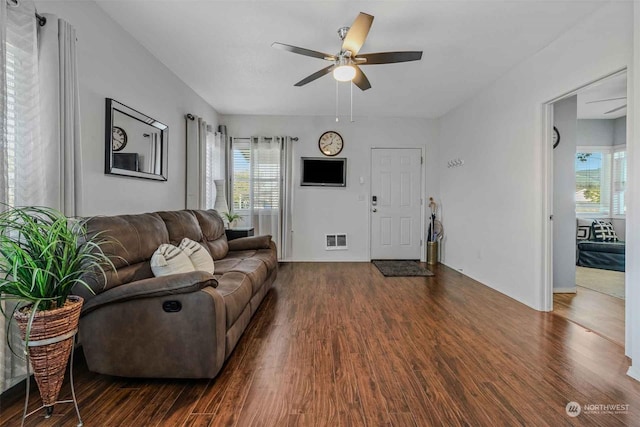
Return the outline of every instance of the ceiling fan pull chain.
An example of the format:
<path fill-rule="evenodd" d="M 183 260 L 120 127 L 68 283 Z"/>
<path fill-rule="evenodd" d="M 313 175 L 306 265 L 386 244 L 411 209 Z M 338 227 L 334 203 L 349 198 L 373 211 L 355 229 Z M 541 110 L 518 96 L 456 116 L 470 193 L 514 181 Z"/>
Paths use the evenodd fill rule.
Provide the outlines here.
<path fill-rule="evenodd" d="M 338 112 L 339 108 L 339 89 L 338 85 L 339 83 L 336 79 L 336 122 L 339 122 Z"/>

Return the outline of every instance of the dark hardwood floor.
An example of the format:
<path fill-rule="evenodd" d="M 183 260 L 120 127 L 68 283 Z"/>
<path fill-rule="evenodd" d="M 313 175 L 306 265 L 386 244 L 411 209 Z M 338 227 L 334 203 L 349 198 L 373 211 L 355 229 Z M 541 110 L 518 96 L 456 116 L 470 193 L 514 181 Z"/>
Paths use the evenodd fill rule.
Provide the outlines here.
<path fill-rule="evenodd" d="M 218 378 L 208 381 L 119 379 L 89 373 L 82 362 L 77 364 L 77 390 L 85 426 L 459 426 L 567 425 L 594 426 L 640 425 L 640 384 L 625 375 L 629 363 L 622 347 L 558 315 L 537 312 L 444 266 L 434 267 L 435 277 L 405 278 L 385 278 L 370 263 L 294 263 L 282 265 L 278 279 Z M 565 407 L 570 400 L 585 404 L 629 404 L 627 413 L 607 414 L 583 413 L 572 419 L 566 414 Z M 23 395 L 18 387 L 2 397 L 1 425 L 18 425 Z M 51 419 L 33 418 L 26 425 L 75 425 L 73 406 L 60 405 Z M 40 404 L 35 391 L 32 406 Z M 66 385 L 62 395 L 70 394 Z"/>

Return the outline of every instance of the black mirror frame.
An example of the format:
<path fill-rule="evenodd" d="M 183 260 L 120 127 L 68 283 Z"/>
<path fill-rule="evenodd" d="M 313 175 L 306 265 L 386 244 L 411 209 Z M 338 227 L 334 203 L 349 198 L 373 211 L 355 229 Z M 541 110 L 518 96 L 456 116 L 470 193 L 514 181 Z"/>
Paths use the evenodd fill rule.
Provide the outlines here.
<path fill-rule="evenodd" d="M 147 179 L 161 181 L 168 181 L 168 126 L 115 100 L 110 98 L 106 98 L 105 119 L 105 174 Z M 114 122 L 113 118 L 114 110 L 119 112 L 150 126 L 160 130 L 161 174 L 156 174 L 125 169 L 117 168 L 113 166 L 113 130 Z"/>

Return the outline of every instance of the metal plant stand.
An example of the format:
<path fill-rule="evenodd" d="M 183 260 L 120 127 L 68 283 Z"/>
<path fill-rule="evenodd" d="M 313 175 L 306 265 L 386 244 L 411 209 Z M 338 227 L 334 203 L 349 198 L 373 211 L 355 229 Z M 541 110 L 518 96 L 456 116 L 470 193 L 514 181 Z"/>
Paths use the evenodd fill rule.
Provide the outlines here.
<path fill-rule="evenodd" d="M 27 356 L 27 364 L 26 368 L 27 372 L 25 404 L 21 423 L 21 427 L 24 427 L 24 423 L 27 418 L 32 415 L 45 408 L 45 418 L 50 418 L 53 413 L 54 407 L 55 404 L 66 403 L 73 403 L 74 405 L 78 420 L 77 427 L 82 427 L 83 423 L 80 414 L 74 387 L 73 369 L 75 346 L 75 337 L 79 329 L 76 328 L 68 333 L 48 339 L 33 341 L 29 341 L 27 346 L 25 346 L 25 352 Z M 53 405 L 47 406 L 43 405 L 36 409 L 28 413 L 27 413 L 29 401 L 30 389 L 30 369 L 29 348 L 52 344 L 65 340 L 73 337 L 74 341 L 71 350 L 69 367 L 70 383 L 72 396 L 72 400 L 68 400 L 56 401 Z"/>

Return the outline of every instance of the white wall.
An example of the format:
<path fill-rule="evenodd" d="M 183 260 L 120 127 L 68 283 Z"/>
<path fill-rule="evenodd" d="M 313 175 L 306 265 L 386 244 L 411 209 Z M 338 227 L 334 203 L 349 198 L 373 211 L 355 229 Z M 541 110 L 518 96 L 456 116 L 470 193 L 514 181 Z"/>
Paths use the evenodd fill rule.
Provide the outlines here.
<path fill-rule="evenodd" d="M 69 1 L 65 2 L 37 1 L 36 5 L 39 13 L 53 13 L 71 23 L 77 29 L 83 160 L 83 202 L 78 214 L 84 215 L 135 213 L 162 210 L 181 209 L 185 207 L 186 128 L 184 114 L 191 113 L 203 117 L 210 123 L 217 125 L 217 112 L 117 24 L 93 2 Z M 105 125 L 105 100 L 108 96 L 169 126 L 169 137 L 168 182 L 104 175 Z"/>
<path fill-rule="evenodd" d="M 609 146 L 613 145 L 614 139 L 614 128 L 615 120 L 601 119 L 581 119 L 577 121 L 577 146 Z"/>
<path fill-rule="evenodd" d="M 576 236 L 575 191 L 575 166 L 576 140 L 579 127 L 577 121 L 577 96 L 573 95 L 554 104 L 554 125 L 560 133 L 560 142 L 553 152 L 553 245 L 553 283 L 554 291 L 575 292 L 576 260 Z M 612 126 L 610 126 L 609 140 L 612 136 Z"/>
<path fill-rule="evenodd" d="M 543 260 L 545 188 L 544 157 L 549 149 L 543 147 L 543 104 L 588 83 L 629 65 L 632 57 L 633 4 L 614 1 L 605 5 L 535 55 L 524 61 L 473 98 L 440 119 L 440 155 L 441 159 L 460 158 L 465 160 L 464 167 L 448 169 L 440 162 L 440 195 L 447 214 L 443 217 L 448 237 L 444 259 L 446 264 L 534 308 L 544 310 L 546 297 L 543 287 Z"/>
<path fill-rule="evenodd" d="M 300 139 L 295 144 L 294 157 L 293 240 L 293 261 L 366 261 L 370 260 L 368 243 L 369 231 L 370 148 L 375 147 L 425 147 L 426 185 L 423 192 L 424 197 L 434 196 L 438 201 L 437 143 L 438 127 L 435 121 L 426 119 L 398 118 L 356 118 L 354 124 L 346 120 L 336 123 L 334 117 L 262 116 L 226 115 L 221 117 L 221 123 L 226 125 L 230 136 L 239 137 L 282 135 L 296 136 Z M 318 148 L 318 139 L 326 130 L 337 130 L 344 139 L 344 148 L 339 156 L 348 158 L 347 188 L 331 188 L 301 187 L 299 173 L 300 157 L 323 157 Z M 348 251 L 325 251 L 325 234 L 337 233 L 348 233 Z M 360 185 L 360 177 L 364 178 L 364 183 Z"/>

